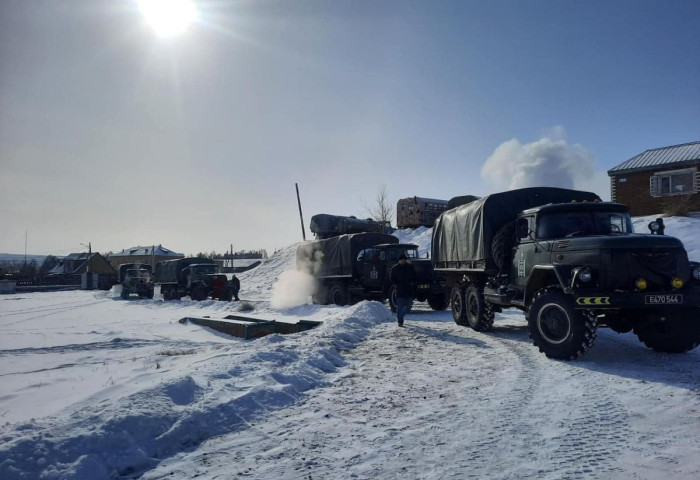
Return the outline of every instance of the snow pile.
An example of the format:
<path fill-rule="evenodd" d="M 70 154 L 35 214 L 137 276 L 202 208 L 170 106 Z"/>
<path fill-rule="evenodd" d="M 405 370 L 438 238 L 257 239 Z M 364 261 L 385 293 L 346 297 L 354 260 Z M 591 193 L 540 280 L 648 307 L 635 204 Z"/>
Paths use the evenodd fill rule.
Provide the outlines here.
<path fill-rule="evenodd" d="M 69 478 L 93 479 L 112 478 L 117 475 L 131 475 L 151 468 L 164 458 L 209 438 L 245 428 L 248 422 L 269 411 L 293 404 L 303 392 L 328 383 L 333 373 L 344 364 L 343 353 L 363 341 L 376 324 L 393 320 L 386 307 L 376 302 L 364 302 L 348 309 L 337 309 L 325 319 L 323 325 L 313 330 L 292 336 L 271 335 L 245 345 L 211 352 L 189 371 L 158 385 L 126 396 L 113 398 L 108 388 L 88 401 L 82 402 L 51 419 L 20 424 L 2 435 L 0 477 L 4 479 Z"/>
<path fill-rule="evenodd" d="M 683 243 L 688 255 L 690 261 L 700 262 L 700 218 L 688 217 L 663 217 L 665 228 L 665 234 L 679 238 Z M 633 217 L 633 226 L 636 233 L 649 234 L 648 224 L 661 216 L 653 215 L 651 216 Z"/>
<path fill-rule="evenodd" d="M 428 256 L 431 250 L 432 234 L 433 229 L 423 226 L 413 229 L 403 229 L 397 230 L 392 234 L 399 239 L 399 243 L 406 243 L 418 245 L 418 250 L 420 258 L 424 258 Z"/>

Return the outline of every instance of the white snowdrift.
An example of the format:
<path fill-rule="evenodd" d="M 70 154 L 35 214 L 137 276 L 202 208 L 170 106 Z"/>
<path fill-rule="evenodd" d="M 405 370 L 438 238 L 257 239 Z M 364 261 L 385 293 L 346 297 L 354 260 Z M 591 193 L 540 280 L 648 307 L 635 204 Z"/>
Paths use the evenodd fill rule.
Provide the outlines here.
<path fill-rule="evenodd" d="M 262 478 L 288 477 L 286 467 L 313 469 L 326 478 L 373 478 L 443 478 L 450 474 L 465 477 L 475 472 L 483 478 L 563 478 L 585 478 L 597 470 L 602 478 L 695 476 L 700 470 L 700 461 L 692 455 L 698 444 L 688 433 L 700 428 L 697 363 L 699 352 L 678 356 L 657 354 L 643 347 L 634 336 L 600 331 L 597 344 L 582 362 L 564 363 L 548 361 L 529 344 L 520 311 L 499 313 L 494 332 L 484 335 L 454 325 L 448 312 L 414 311 L 408 318 L 407 334 L 397 337 L 388 308 L 372 301 L 345 308 L 303 304 L 273 309 L 270 298 L 284 272 L 294 270 L 296 245 L 283 249 L 258 268 L 240 275 L 244 302 L 140 300 L 123 301 L 113 292 L 61 292 L 0 296 L 0 422 L 0 479 L 96 479 L 169 476 L 229 478 L 237 474 Z M 254 341 L 239 340 L 195 325 L 177 323 L 181 317 L 209 315 L 214 318 L 237 312 L 243 302 L 253 306 L 253 316 L 293 321 L 303 318 L 325 322 L 317 329 L 289 336 L 273 335 Z M 666 233 L 681 238 L 692 260 L 700 261 L 700 218 L 666 218 Z M 422 257 L 430 250 L 431 228 L 396 232 L 401 242 L 418 244 Z M 217 447 L 214 438 L 228 446 L 218 465 L 190 462 L 194 458 L 211 458 Z M 229 455 L 240 449 L 264 453 L 239 459 L 241 469 L 231 465 Z M 634 219 L 635 229 L 642 233 L 654 216 Z M 510 452 L 507 460 L 491 458 L 489 452 L 503 447 Z M 274 438 L 284 436 L 291 453 L 285 458 Z M 529 402 L 532 409 L 521 418 L 513 413 Z M 619 424 L 626 428 L 623 437 L 614 437 Z M 288 478 L 307 478 L 299 470 Z M 413 413 L 406 418 L 405 399 Z M 584 439 L 580 448 L 571 438 Z M 411 456 L 396 455 L 405 448 Z M 595 431 L 610 436 L 597 439 Z M 537 448 L 527 439 L 537 437 Z"/>

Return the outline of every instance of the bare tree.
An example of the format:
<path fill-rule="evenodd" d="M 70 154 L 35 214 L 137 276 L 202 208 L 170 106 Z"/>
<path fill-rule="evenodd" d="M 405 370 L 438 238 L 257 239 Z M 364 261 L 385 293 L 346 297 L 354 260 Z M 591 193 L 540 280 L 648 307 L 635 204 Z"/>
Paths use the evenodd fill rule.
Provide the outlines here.
<path fill-rule="evenodd" d="M 362 199 L 362 204 L 367 214 L 374 220 L 382 223 L 387 226 L 390 226 L 394 217 L 395 209 L 394 205 L 390 201 L 386 185 L 381 185 L 375 198 L 371 203 L 369 203 Z"/>

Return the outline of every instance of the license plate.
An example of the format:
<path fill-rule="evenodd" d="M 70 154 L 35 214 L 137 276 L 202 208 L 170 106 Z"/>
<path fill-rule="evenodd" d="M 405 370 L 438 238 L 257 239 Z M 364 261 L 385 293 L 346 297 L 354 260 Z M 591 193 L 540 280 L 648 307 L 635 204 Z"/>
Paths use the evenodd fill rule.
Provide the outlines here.
<path fill-rule="evenodd" d="M 674 294 L 670 295 L 645 295 L 645 304 L 651 305 L 656 304 L 683 304 L 683 295 L 679 294 Z"/>

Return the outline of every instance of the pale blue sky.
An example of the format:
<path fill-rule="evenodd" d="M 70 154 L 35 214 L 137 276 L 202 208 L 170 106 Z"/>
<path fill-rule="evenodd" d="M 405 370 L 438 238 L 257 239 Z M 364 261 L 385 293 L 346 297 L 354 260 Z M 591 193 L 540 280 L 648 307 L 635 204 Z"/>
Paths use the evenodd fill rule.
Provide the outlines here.
<path fill-rule="evenodd" d="M 294 187 L 299 181 L 306 224 L 314 213 L 363 215 L 362 200 L 370 201 L 383 183 L 393 200 L 414 195 L 448 199 L 461 194 L 483 195 L 508 186 L 483 180 L 481 168 L 490 157 L 494 166 L 511 160 L 497 155 L 537 151 L 546 142 L 559 144 L 555 152 L 570 151 L 561 165 L 586 164 L 571 174 L 575 185 L 609 195 L 604 171 L 647 149 L 700 140 L 700 1 L 403 1 L 361 0 L 195 1 L 201 17 L 182 37 L 158 39 L 145 24 L 133 0 L 3 0 L 0 4 L 0 216 L 0 252 L 22 253 L 27 228 L 29 253 L 67 253 L 90 241 L 99 252 L 155 243 L 186 253 L 201 251 L 283 247 L 301 238 Z"/>

